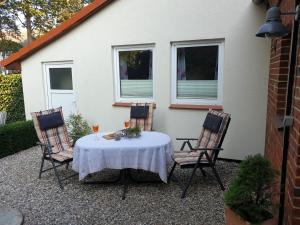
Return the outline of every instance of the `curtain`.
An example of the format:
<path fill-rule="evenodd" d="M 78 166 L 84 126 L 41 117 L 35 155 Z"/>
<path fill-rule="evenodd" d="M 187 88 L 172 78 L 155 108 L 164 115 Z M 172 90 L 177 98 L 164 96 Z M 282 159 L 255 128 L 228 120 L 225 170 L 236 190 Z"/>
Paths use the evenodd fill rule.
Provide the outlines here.
<path fill-rule="evenodd" d="M 177 51 L 177 80 L 186 80 L 186 65 L 185 56 L 185 52 L 184 48 L 178 48 Z"/>
<path fill-rule="evenodd" d="M 123 57 L 119 56 L 119 61 L 120 59 L 119 65 L 120 69 L 119 67 L 120 73 L 120 80 L 128 80 L 128 76 L 127 63 L 126 59 Z"/>

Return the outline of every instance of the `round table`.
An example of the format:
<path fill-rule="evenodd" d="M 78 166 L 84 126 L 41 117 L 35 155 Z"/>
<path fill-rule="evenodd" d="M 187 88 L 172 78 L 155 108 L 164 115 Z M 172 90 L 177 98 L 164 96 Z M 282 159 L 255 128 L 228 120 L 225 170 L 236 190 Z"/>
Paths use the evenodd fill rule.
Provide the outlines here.
<path fill-rule="evenodd" d="M 72 168 L 79 173 L 79 180 L 81 180 L 89 174 L 100 171 L 106 168 L 115 169 L 141 169 L 155 173 L 158 173 L 161 180 L 167 183 L 167 169 L 168 165 L 172 160 L 171 156 L 173 152 L 172 142 L 170 137 L 164 133 L 152 131 L 150 132 L 145 131 L 141 133 L 141 136 L 137 138 L 122 138 L 118 141 L 114 140 L 107 140 L 103 138 L 103 135 L 108 133 L 101 133 L 88 135 L 79 139 L 76 143 L 74 148 Z"/>

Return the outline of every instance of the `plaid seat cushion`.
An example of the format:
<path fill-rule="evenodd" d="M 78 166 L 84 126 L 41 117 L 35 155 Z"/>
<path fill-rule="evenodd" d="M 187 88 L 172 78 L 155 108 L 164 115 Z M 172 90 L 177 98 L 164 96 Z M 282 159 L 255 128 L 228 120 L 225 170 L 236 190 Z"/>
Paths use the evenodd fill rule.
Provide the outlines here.
<path fill-rule="evenodd" d="M 59 153 L 51 154 L 51 155 L 53 159 L 59 161 L 59 162 L 63 162 L 65 161 L 73 158 L 73 149 L 71 148 L 63 151 L 57 152 Z M 49 157 L 49 155 L 45 156 L 48 157 Z"/>
<path fill-rule="evenodd" d="M 173 157 L 174 161 L 180 165 L 194 164 L 197 163 L 199 157 L 202 151 L 189 151 L 186 150 L 182 151 L 175 151 Z M 201 160 L 201 163 L 208 163 L 208 162 L 205 156 L 203 156 Z"/>
<path fill-rule="evenodd" d="M 221 146 L 221 140 L 224 133 L 228 124 L 230 117 L 230 115 L 226 113 L 214 111 L 209 111 L 208 114 L 210 114 L 221 117 L 223 119 L 222 120 L 218 133 L 215 133 L 208 129 L 203 128 L 201 132 L 200 136 L 195 146 L 194 147 L 195 149 L 204 148 L 220 148 Z M 190 151 L 175 151 L 173 157 L 174 161 L 181 165 L 191 164 L 195 164 L 197 161 L 202 151 L 203 150 L 196 150 Z M 207 151 L 207 152 L 210 157 L 214 157 L 214 155 L 213 154 L 217 151 Z M 208 162 L 205 156 L 204 155 L 200 163 Z"/>
<path fill-rule="evenodd" d="M 145 106 L 145 105 L 149 107 L 148 111 L 148 115 L 147 118 L 130 118 L 130 127 L 133 127 L 138 126 L 142 128 L 142 130 L 146 131 L 150 131 L 152 130 L 153 116 L 154 106 L 153 108 L 153 103 L 133 103 L 132 106 Z"/>
<path fill-rule="evenodd" d="M 65 157 L 72 157 L 71 150 L 69 149 L 72 149 L 70 141 L 65 123 L 58 127 L 45 130 L 41 130 L 39 123 L 38 116 L 43 115 L 48 115 L 52 113 L 58 112 L 61 113 L 61 117 L 63 118 L 62 107 L 58 108 L 53 109 L 37 112 L 32 112 L 31 114 L 36 132 L 40 142 L 47 145 L 53 146 L 52 148 L 52 152 L 55 153 L 63 153 L 59 155 L 61 155 Z"/>
<path fill-rule="evenodd" d="M 223 118 L 222 119 L 222 121 L 218 133 L 215 133 L 208 129 L 203 128 L 200 135 L 196 145 L 195 144 L 195 148 L 215 148 L 220 147 L 220 142 L 229 120 L 230 116 L 229 114 L 222 112 L 212 111 L 212 110 L 207 113 Z M 207 153 L 212 154 L 213 151 L 210 151 Z"/>

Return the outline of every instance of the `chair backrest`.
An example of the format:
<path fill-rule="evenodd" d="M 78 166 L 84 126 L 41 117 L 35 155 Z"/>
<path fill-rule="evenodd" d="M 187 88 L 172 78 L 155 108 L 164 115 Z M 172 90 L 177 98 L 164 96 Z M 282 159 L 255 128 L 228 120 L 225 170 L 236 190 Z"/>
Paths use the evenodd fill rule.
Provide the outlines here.
<path fill-rule="evenodd" d="M 209 111 L 205 120 L 204 125 L 199 138 L 195 147 L 198 148 L 221 148 L 228 128 L 231 118 L 230 119 L 230 114 L 222 112 L 213 111 Z M 216 161 L 218 157 L 219 152 L 218 150 L 216 151 L 208 151 L 214 163 Z M 211 127 L 217 128 L 217 132 L 213 129 L 209 128 L 205 125 L 211 117 L 214 117 L 214 119 L 210 120 Z"/>
<path fill-rule="evenodd" d="M 154 107 L 153 103 L 132 103 L 131 106 L 131 111 L 130 115 L 132 115 L 133 106 L 134 107 L 136 106 L 140 106 L 144 107 L 144 106 L 148 107 L 148 112 L 146 118 L 130 118 L 130 127 L 134 127 L 137 126 L 141 127 L 144 131 L 151 131 L 152 129 L 153 119 L 153 115 Z"/>
<path fill-rule="evenodd" d="M 58 107 L 60 108 L 51 109 L 43 111 L 37 112 L 32 112 L 31 114 L 36 132 L 40 142 L 48 145 L 53 146 L 52 152 L 55 153 L 72 148 L 71 145 L 66 126 L 64 122 L 63 116 L 62 107 Z M 48 124 L 47 122 L 48 119 Z"/>

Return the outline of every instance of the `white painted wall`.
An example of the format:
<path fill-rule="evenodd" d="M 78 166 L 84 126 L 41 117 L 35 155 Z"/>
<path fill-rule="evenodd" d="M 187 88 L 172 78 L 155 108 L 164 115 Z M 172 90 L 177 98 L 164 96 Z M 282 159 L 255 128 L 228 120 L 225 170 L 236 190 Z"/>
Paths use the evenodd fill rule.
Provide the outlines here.
<path fill-rule="evenodd" d="M 155 43 L 154 76 L 154 96 L 157 106 L 154 117 L 154 129 L 168 133 L 174 140 L 174 145 L 178 147 L 179 143 L 175 141 L 175 137 L 197 137 L 200 132 L 207 110 L 171 110 L 167 107 L 171 104 L 170 90 L 171 82 L 171 49 L 170 42 L 221 38 L 225 39 L 224 82 L 223 91 L 223 101 L 224 111 L 232 114 L 232 119 L 224 145 L 225 150 L 221 156 L 229 158 L 240 159 L 249 154 L 263 153 L 265 137 L 269 44 L 267 40 L 256 38 L 255 34 L 260 24 L 264 21 L 265 9 L 255 5 L 249 0 L 245 1 L 237 0 L 162 0 L 158 1 L 140 0 L 117 0 L 110 5 L 66 35 L 33 55 L 22 62 L 23 84 L 25 102 L 26 118 L 30 119 L 30 112 L 41 110 L 46 108 L 42 67 L 43 62 L 72 60 L 74 64 L 73 71 L 73 80 L 75 88 L 78 109 L 91 124 L 96 122 L 100 124 L 102 131 L 111 131 L 119 129 L 123 126 L 123 121 L 129 117 L 129 108 L 113 107 L 114 99 L 112 46 L 151 43 Z"/>

